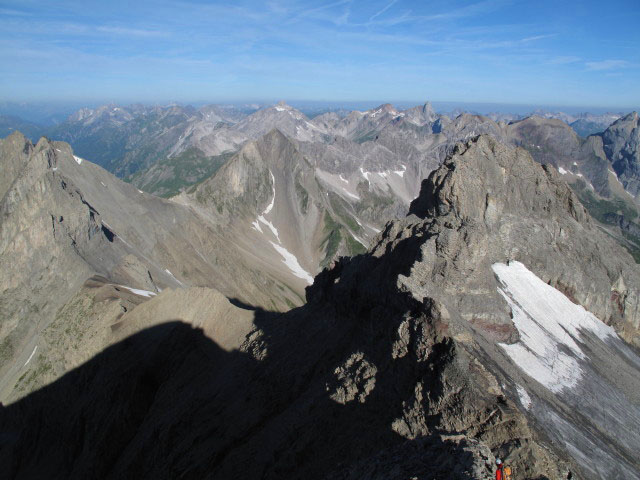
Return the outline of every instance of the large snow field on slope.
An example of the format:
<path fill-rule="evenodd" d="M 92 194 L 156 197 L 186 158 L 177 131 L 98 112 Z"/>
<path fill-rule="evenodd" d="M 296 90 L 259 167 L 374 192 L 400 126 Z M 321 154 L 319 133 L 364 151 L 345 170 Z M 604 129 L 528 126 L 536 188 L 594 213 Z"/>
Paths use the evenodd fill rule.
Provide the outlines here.
<path fill-rule="evenodd" d="M 613 329 L 605 324 L 581 306 L 573 303 L 562 293 L 544 282 L 522 264 L 514 261 L 507 265 L 498 263 L 492 266 L 501 284 L 499 290 L 511 308 L 514 323 L 520 334 L 520 341 L 514 344 L 499 344 L 509 356 L 523 371 L 553 392 L 558 392 L 565 388 L 570 388 L 576 385 L 583 373 L 578 360 L 587 358 L 577 342 L 580 338 L 581 331 L 590 331 L 603 341 L 610 337 L 617 337 Z"/>

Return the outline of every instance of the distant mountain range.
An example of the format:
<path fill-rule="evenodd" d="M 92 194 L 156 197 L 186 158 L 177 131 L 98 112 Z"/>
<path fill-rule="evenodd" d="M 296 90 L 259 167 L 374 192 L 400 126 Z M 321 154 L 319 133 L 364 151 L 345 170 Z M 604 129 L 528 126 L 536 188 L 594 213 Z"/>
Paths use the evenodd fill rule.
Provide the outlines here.
<path fill-rule="evenodd" d="M 540 163 L 549 163 L 560 169 L 598 220 L 614 228 L 616 236 L 636 253 L 638 244 L 637 201 L 639 172 L 632 116 L 552 113 L 541 111 L 530 117 L 500 114 L 485 116 L 466 113 L 444 115 L 436 113 L 429 103 L 404 110 L 385 104 L 367 111 L 329 112 L 310 118 L 284 102 L 252 111 L 252 106 L 242 107 L 208 105 L 198 109 L 175 105 L 160 107 L 108 105 L 93 109 L 82 109 L 48 131 L 48 137 L 68 142 L 79 156 L 89 159 L 144 191 L 169 198 L 183 192 L 198 193 L 198 199 L 206 198 L 199 186 L 231 161 L 252 141 L 257 140 L 276 128 L 310 166 L 324 199 L 329 198 L 334 221 L 340 217 L 342 247 L 335 246 L 335 252 L 358 251 L 357 245 L 366 245 L 387 220 L 407 212 L 409 203 L 418 193 L 421 179 L 440 164 L 458 142 L 486 132 L 504 142 L 526 148 Z M 604 133 L 582 137 L 576 133 L 577 125 L 596 124 Z M 4 123 L 23 127 L 32 134 L 38 130 L 34 125 L 21 123 L 15 118 Z M 330 256 L 316 254 L 314 264 Z M 261 189 L 269 191 L 269 182 L 266 176 Z M 352 248 L 345 250 L 345 239 L 349 239 Z"/>

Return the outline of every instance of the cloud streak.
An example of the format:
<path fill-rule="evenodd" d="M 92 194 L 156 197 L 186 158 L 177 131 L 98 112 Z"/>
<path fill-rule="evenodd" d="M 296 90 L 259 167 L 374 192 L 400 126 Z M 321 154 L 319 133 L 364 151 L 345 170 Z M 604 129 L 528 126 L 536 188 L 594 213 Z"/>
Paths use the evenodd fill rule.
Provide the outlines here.
<path fill-rule="evenodd" d="M 384 7 L 378 11 L 368 19 L 370 22 L 374 20 L 381 15 L 391 8 L 394 5 L 399 1 L 397 0 L 393 0 L 390 2 Z"/>
<path fill-rule="evenodd" d="M 625 68 L 629 66 L 629 62 L 624 60 L 608 59 L 608 60 L 588 62 L 585 63 L 586 69 L 590 71 L 604 71 Z"/>

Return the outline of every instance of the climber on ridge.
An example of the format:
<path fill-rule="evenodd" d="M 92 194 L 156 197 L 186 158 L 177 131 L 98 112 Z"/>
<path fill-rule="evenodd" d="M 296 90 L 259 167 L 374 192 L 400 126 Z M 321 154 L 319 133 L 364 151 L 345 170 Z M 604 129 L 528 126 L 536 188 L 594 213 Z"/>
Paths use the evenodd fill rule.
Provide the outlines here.
<path fill-rule="evenodd" d="M 495 476 L 496 480 L 506 480 L 504 474 L 504 466 L 500 458 L 496 458 L 496 471 Z"/>

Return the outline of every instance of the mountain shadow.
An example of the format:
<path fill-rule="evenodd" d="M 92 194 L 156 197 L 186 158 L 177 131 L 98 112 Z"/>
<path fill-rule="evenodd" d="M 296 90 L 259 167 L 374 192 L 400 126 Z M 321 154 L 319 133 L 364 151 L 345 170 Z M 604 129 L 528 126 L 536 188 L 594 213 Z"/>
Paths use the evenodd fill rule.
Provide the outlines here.
<path fill-rule="evenodd" d="M 325 286 L 335 282 L 327 272 L 317 288 L 314 302 L 285 314 L 255 310 L 256 328 L 240 351 L 227 352 L 200 331 L 178 320 L 148 328 L 112 346 L 53 383 L 0 410 L 0 458 L 4 478 L 356 478 L 443 478 L 472 479 L 471 470 L 488 461 L 489 453 L 479 447 L 477 441 L 463 437 L 450 438 L 439 435 L 441 415 L 434 413 L 423 428 L 410 433 L 411 422 L 398 429 L 392 426 L 406 416 L 406 403 L 412 399 L 418 381 L 434 403 L 450 394 L 454 378 L 447 378 L 457 353 L 453 341 L 442 337 L 421 354 L 393 355 L 393 338 L 410 304 L 419 305 L 404 292 L 394 301 L 364 306 L 354 290 L 332 291 Z M 344 263 L 359 262 L 359 269 L 384 275 L 405 265 L 363 255 Z M 327 295 L 349 301 L 335 309 L 336 302 L 319 301 Z"/>

